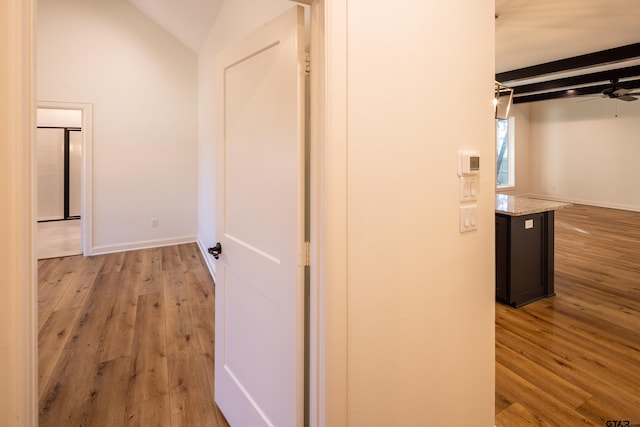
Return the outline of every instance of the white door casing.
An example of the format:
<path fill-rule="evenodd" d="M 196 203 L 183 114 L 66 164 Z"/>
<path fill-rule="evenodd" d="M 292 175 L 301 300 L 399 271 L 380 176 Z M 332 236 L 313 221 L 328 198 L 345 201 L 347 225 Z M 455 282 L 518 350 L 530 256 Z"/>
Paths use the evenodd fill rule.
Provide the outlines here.
<path fill-rule="evenodd" d="M 232 426 L 300 426 L 303 420 L 304 358 L 304 277 L 303 273 L 304 225 L 304 15 L 302 7 L 296 6 L 242 41 L 220 52 L 217 58 L 217 75 L 220 99 L 217 162 L 217 216 L 216 233 L 222 246 L 216 277 L 215 350 L 215 400 Z"/>
<path fill-rule="evenodd" d="M 93 116 L 93 105 L 89 103 L 80 103 L 56 101 L 47 101 L 41 100 L 37 102 L 37 109 L 80 110 L 82 115 L 82 136 L 81 146 L 82 158 L 80 168 L 80 192 L 81 240 L 81 250 L 83 255 L 90 256 L 93 254 L 93 240 L 92 191 L 93 187 L 92 182 L 92 168 L 93 162 L 92 158 Z M 35 174 L 33 179 L 36 179 Z"/>

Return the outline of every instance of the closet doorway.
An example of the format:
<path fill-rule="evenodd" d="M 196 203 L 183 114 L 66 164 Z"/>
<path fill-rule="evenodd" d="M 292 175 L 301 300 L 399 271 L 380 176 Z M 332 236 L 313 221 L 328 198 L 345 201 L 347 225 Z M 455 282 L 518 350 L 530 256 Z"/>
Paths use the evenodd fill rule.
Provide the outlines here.
<path fill-rule="evenodd" d="M 77 255 L 83 254 L 88 255 L 85 244 L 88 226 L 86 203 L 87 154 L 89 137 L 87 126 L 87 107 L 81 105 L 74 108 L 66 104 L 46 105 L 39 103 L 37 111 L 37 123 L 35 153 L 35 177 L 37 191 L 36 210 L 37 222 L 36 245 L 38 259 Z"/>

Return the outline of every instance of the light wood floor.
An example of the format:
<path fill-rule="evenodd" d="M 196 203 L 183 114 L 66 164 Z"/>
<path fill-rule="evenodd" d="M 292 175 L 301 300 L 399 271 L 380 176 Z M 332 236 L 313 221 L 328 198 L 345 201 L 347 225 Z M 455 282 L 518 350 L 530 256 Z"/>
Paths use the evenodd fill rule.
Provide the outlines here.
<path fill-rule="evenodd" d="M 609 424 L 614 425 L 640 424 L 640 213 L 583 206 L 575 206 L 556 211 L 555 296 L 532 303 L 518 310 L 496 303 L 496 426 L 605 426 L 607 420 L 628 420 L 630 424 Z"/>
<path fill-rule="evenodd" d="M 36 243 L 37 259 L 43 259 L 56 257 L 78 255 L 82 253 L 81 246 L 81 219 L 74 220 L 54 221 L 37 223 Z"/>
<path fill-rule="evenodd" d="M 169 247 L 90 257 L 79 256 L 39 260 L 39 426 L 193 426 L 222 427 L 228 425 L 214 403 L 213 381 L 214 329 L 214 291 L 213 284 L 196 244 Z"/>

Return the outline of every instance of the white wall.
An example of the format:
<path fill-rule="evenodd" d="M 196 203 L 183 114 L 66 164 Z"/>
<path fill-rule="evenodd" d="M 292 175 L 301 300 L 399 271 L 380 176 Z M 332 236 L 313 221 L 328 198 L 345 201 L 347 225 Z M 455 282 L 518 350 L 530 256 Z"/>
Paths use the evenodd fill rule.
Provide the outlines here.
<path fill-rule="evenodd" d="M 628 102 L 594 98 L 586 102 L 578 102 L 574 99 L 546 101 L 531 104 L 531 157 L 530 161 L 531 193 L 542 197 L 592 205 L 640 211 L 640 192 L 638 188 L 639 175 L 638 162 L 640 152 L 640 101 Z"/>
<path fill-rule="evenodd" d="M 510 110 L 510 116 L 514 117 L 515 137 L 514 141 L 515 161 L 515 187 L 508 189 L 501 189 L 496 192 L 512 195 L 527 195 L 530 191 L 530 104 L 513 104 Z"/>
<path fill-rule="evenodd" d="M 349 426 L 402 425 L 494 426 L 494 304 L 495 291 L 494 258 L 495 134 L 492 104 L 494 72 L 494 4 L 493 0 L 444 2 L 390 2 L 373 4 L 366 0 L 348 0 L 347 80 L 348 300 L 348 388 Z M 459 234 L 457 152 L 462 149 L 479 150 L 482 160 L 478 206 L 478 232 Z M 462 87 L 465 96 L 450 96 Z"/>
<path fill-rule="evenodd" d="M 38 5 L 38 29 L 37 80 L 38 100 L 93 103 L 93 253 L 105 252 L 194 240 L 197 232 L 197 56 L 124 0 L 39 0 Z M 150 228 L 151 218 L 158 218 L 159 228 Z"/>

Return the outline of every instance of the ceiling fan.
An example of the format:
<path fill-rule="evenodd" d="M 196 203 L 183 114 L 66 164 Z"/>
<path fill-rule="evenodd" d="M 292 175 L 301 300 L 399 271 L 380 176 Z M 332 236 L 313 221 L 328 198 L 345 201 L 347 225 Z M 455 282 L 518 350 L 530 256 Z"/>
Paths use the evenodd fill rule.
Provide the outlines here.
<path fill-rule="evenodd" d="M 634 92 L 631 90 L 624 88 L 617 87 L 618 79 L 612 79 L 610 87 L 605 89 L 601 92 L 602 96 L 613 99 L 617 99 L 625 101 L 634 101 L 638 99 L 638 98 L 634 96 L 640 96 L 640 92 Z"/>

